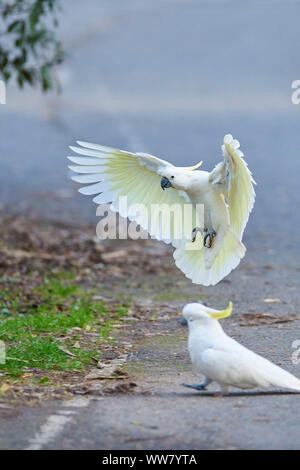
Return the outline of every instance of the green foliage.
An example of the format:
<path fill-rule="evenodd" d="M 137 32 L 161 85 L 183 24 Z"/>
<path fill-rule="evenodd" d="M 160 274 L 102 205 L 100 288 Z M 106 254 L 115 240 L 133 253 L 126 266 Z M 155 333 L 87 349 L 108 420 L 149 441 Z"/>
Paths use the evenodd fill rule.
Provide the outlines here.
<path fill-rule="evenodd" d="M 64 55 L 61 42 L 56 39 L 54 28 L 58 25 L 56 13 L 58 6 L 59 0 L 0 0 L 0 15 L 2 16 L 0 37 L 1 41 L 0 48 L 0 73 L 6 83 L 11 79 L 15 79 L 21 88 L 27 83 L 32 86 L 39 83 L 43 91 L 52 90 L 57 82 L 55 79 L 55 66 L 59 64 L 63 61 Z"/>
<path fill-rule="evenodd" d="M 32 292 L 39 297 L 39 303 L 27 308 L 26 314 L 20 312 L 23 303 L 22 294 L 11 293 L 9 289 L 0 290 L 0 339 L 7 344 L 7 359 L 6 364 L 0 364 L 0 370 L 4 371 L 12 377 L 21 376 L 26 367 L 44 370 L 79 370 L 86 364 L 91 363 L 93 357 L 97 356 L 100 343 L 107 341 L 115 320 L 127 314 L 127 309 L 120 306 L 113 312 L 108 312 L 104 301 L 94 301 L 92 297 L 93 292 L 85 291 L 76 285 L 69 282 L 73 275 L 69 273 L 61 272 L 54 278 L 46 278 L 44 283 Z M 96 334 L 95 341 L 87 339 L 84 332 L 89 329 Z M 77 330 L 75 335 L 69 333 L 74 326 Z M 74 347 L 74 342 L 78 342 L 80 346 Z M 67 349 L 71 354 L 66 353 Z"/>
<path fill-rule="evenodd" d="M 36 338 L 32 337 L 24 340 L 8 348 L 7 353 L 7 360 L 5 366 L 0 366 L 9 372 L 11 376 L 20 376 L 23 372 L 25 366 L 35 367 L 44 370 L 61 370 L 78 369 L 82 368 L 83 358 L 88 363 L 91 355 L 95 354 L 95 350 L 89 352 L 81 351 L 80 352 L 76 351 L 76 357 L 70 357 L 59 348 L 60 342 L 49 337 L 45 338 Z"/>

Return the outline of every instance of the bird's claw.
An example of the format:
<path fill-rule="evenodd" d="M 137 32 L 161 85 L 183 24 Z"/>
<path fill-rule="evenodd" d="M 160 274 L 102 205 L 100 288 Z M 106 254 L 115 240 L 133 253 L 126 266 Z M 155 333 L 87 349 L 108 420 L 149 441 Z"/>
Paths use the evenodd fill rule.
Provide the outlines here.
<path fill-rule="evenodd" d="M 191 239 L 193 243 L 195 242 L 197 235 L 198 232 L 202 232 L 201 233 L 203 237 L 203 229 L 199 227 L 194 227 L 196 228 L 193 228 L 191 236 Z M 205 232 L 205 229 L 204 230 Z"/>
<path fill-rule="evenodd" d="M 192 230 L 191 239 L 191 241 L 194 243 L 195 242 L 198 230 L 199 229 L 195 228 Z"/>
<path fill-rule="evenodd" d="M 184 386 L 188 388 L 190 388 L 194 389 L 198 391 L 206 390 L 206 385 L 204 384 L 198 384 L 194 385 L 192 384 L 181 384 Z"/>
<path fill-rule="evenodd" d="M 211 248 L 212 246 L 213 240 L 216 236 L 217 234 L 214 229 L 209 231 L 208 230 L 204 237 L 204 241 L 203 243 L 206 248 Z"/>

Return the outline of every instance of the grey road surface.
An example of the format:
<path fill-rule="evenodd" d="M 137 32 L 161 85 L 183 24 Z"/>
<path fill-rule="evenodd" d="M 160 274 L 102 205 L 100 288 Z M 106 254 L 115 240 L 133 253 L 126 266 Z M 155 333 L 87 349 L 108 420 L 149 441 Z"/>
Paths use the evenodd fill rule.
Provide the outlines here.
<path fill-rule="evenodd" d="M 31 214 L 44 218 L 78 221 L 96 221 L 94 204 L 76 193 L 76 186 L 69 181 L 66 165 L 67 146 L 80 139 L 136 151 L 144 151 L 167 159 L 176 164 L 189 164 L 204 159 L 203 169 L 211 169 L 221 158 L 220 147 L 224 134 L 231 133 L 238 138 L 257 183 L 257 201 L 245 233 L 245 243 L 248 249 L 245 263 L 256 263 L 257 269 L 272 265 L 276 273 L 275 278 L 266 272 L 244 281 L 243 306 L 253 302 L 257 285 L 261 292 L 274 297 L 279 290 L 290 313 L 300 313 L 299 297 L 300 195 L 300 106 L 292 103 L 292 81 L 300 79 L 299 30 L 300 2 L 295 0 L 270 1 L 190 0 L 88 0 L 84 2 L 64 0 L 60 32 L 69 56 L 59 73 L 63 89 L 60 95 L 43 96 L 37 91 L 19 91 L 12 87 L 7 88 L 7 105 L 0 105 L 0 199 L 6 212 Z M 269 397 L 264 401 L 250 397 L 244 409 L 243 402 L 206 399 L 204 407 L 194 395 L 187 400 L 180 388 L 171 383 L 155 390 L 156 397 L 109 398 L 106 402 L 99 400 L 77 409 L 73 422 L 68 422 L 50 439 L 41 444 L 41 448 L 156 448 L 214 448 L 300 448 L 300 410 L 298 396 Z M 60 405 L 52 404 L 38 410 L 27 409 L 11 428 L 15 432 L 6 434 L 3 446 L 24 448 Z M 154 426 L 151 432 L 142 427 L 145 440 L 137 440 L 130 421 L 144 422 L 144 407 L 151 408 L 151 399 L 162 416 L 163 429 L 156 433 L 155 426 L 160 426 L 155 418 L 144 426 Z M 235 280 L 225 289 L 239 298 L 243 264 L 230 278 Z M 285 333 L 285 357 L 289 357 L 291 342 L 297 338 L 297 327 Z M 247 341 L 251 334 L 244 328 L 241 336 Z M 269 337 L 271 332 L 266 328 L 259 335 Z M 129 417 L 130 412 L 141 414 L 141 419 Z M 293 372 L 300 376 L 300 368 L 294 366 Z M 259 311 L 260 306 L 253 304 L 253 311 Z M 172 430 L 167 430 L 168 422 L 172 422 Z M 156 435 L 153 442 L 148 435 Z"/>

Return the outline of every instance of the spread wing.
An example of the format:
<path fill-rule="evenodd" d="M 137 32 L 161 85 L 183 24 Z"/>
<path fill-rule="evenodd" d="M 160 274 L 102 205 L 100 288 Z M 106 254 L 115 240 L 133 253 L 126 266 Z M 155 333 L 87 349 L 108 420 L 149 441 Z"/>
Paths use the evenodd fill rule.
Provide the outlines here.
<path fill-rule="evenodd" d="M 230 220 L 231 226 L 241 241 L 241 239 L 251 211 L 253 207 L 255 198 L 255 193 L 253 185 L 255 182 L 252 177 L 251 173 L 243 157 L 243 153 L 239 149 L 240 145 L 238 141 L 234 139 L 231 135 L 226 135 L 222 147 L 224 158 L 224 162 L 218 164 L 210 175 L 209 180 L 215 189 L 224 194 L 229 206 Z"/>
<path fill-rule="evenodd" d="M 239 263 L 244 256 L 246 250 L 241 241 L 243 232 L 254 204 L 255 194 L 253 186 L 254 182 L 246 163 L 243 158 L 243 154 L 239 149 L 239 142 L 233 139 L 231 135 L 224 136 L 224 144 L 222 147 L 224 158 L 224 162 L 219 163 L 210 174 L 209 179 L 210 185 L 220 194 L 223 199 L 226 198 L 224 206 L 226 211 L 226 202 L 228 205 L 230 227 L 219 227 L 217 237 L 211 249 L 199 249 L 197 253 L 187 249 L 187 245 L 182 243 L 177 248 L 174 254 L 176 264 L 192 282 L 205 285 L 214 285 L 230 273 Z"/>
<path fill-rule="evenodd" d="M 93 201 L 98 204 L 111 203 L 110 208 L 124 217 L 136 222 L 153 237 L 176 246 L 178 240 L 182 239 L 182 226 L 191 233 L 192 228 L 196 226 L 196 212 L 185 192 L 179 192 L 172 188 L 164 192 L 159 183 L 164 173 L 164 169 L 172 167 L 170 163 L 148 154 L 138 153 L 133 153 L 86 142 L 77 142 L 80 147 L 70 147 L 72 151 L 80 155 L 67 157 L 76 165 L 72 165 L 68 168 L 79 174 L 71 178 L 77 182 L 87 185 L 78 190 L 83 194 L 94 196 Z M 189 204 L 189 211 L 184 210 L 185 204 Z M 168 211 L 171 205 L 174 211 Z M 181 214 L 185 214 L 183 219 Z"/>

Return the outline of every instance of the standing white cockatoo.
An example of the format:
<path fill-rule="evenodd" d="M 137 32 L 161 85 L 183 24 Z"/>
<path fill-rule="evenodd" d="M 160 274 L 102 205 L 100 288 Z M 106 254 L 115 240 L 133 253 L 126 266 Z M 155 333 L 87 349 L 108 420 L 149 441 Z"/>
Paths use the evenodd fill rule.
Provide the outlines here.
<path fill-rule="evenodd" d="M 189 329 L 188 348 L 192 363 L 196 371 L 204 376 L 203 382 L 198 385 L 185 385 L 198 390 L 204 390 L 209 383 L 216 381 L 221 387 L 223 392 L 227 392 L 230 386 L 242 389 L 251 389 L 257 387 L 266 388 L 270 386 L 291 389 L 300 391 L 300 380 L 291 374 L 243 346 L 226 334 L 222 328 L 218 320 L 230 316 L 232 309 L 232 302 L 226 310 L 220 311 L 212 309 L 198 303 L 190 303 L 184 307 L 182 314 L 188 324 Z"/>
<path fill-rule="evenodd" d="M 190 279 L 195 283 L 205 285 L 214 285 L 227 275 L 238 265 L 246 250 L 242 242 L 243 233 L 254 203 L 255 195 L 251 174 L 239 148 L 239 142 L 226 134 L 223 147 L 224 161 L 218 164 L 212 172 L 196 170 L 203 162 L 191 167 L 178 167 L 149 154 L 128 152 L 85 142 L 77 142 L 80 147 L 69 147 L 81 157 L 73 156 L 68 157 L 74 164 L 68 168 L 80 174 L 72 177 L 74 181 L 88 185 L 78 190 L 83 194 L 95 196 L 93 201 L 98 204 L 111 202 L 111 209 L 136 222 L 154 238 L 172 244 L 175 248 L 174 257 L 177 267 Z M 153 207 L 168 205 L 184 210 L 175 212 L 169 220 L 162 212 L 152 212 Z M 192 208 L 183 219 L 184 236 L 178 237 L 182 220 L 177 214 L 186 214 L 184 207 L 188 204 Z M 196 226 L 198 207 L 204 207 L 204 219 L 200 226 Z M 144 211 L 131 212 L 132 207 L 137 204 L 144 206 Z M 121 196 L 127 196 L 127 203 L 125 207 L 119 203 Z M 199 230 L 203 235 L 196 239 Z M 191 231 L 186 235 L 188 225 Z"/>

